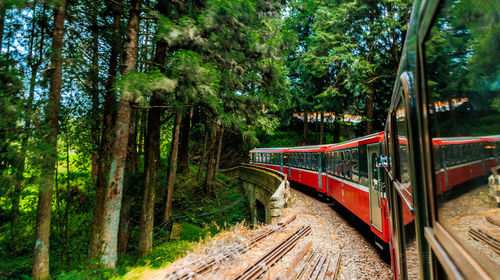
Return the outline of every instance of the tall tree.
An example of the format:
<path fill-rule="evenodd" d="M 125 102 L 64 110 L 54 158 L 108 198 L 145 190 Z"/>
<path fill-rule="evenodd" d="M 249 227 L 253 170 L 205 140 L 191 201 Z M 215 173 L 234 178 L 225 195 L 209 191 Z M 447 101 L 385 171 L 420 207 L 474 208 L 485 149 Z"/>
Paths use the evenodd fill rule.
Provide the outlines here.
<path fill-rule="evenodd" d="M 21 137 L 21 151 L 17 161 L 14 190 L 12 196 L 11 220 L 12 240 L 14 245 L 18 244 L 16 241 L 19 234 L 19 230 L 17 225 L 19 218 L 19 206 L 21 193 L 24 180 L 24 175 L 26 163 L 26 156 L 32 123 L 33 113 L 33 107 L 35 88 L 38 70 L 43 61 L 44 46 L 45 40 L 46 17 L 45 16 L 46 4 L 44 4 L 39 18 L 37 18 L 36 8 L 37 6 L 37 1 L 34 2 L 33 15 L 29 43 L 29 52 L 27 60 L 31 71 L 31 75 L 29 85 L 29 94 L 25 104 L 25 111 L 24 126 L 25 130 Z M 37 33 L 36 23 L 38 20 L 40 28 L 39 32 L 40 38 L 38 48 L 38 52 L 35 48 Z"/>
<path fill-rule="evenodd" d="M 189 165 L 189 140 L 190 136 L 191 118 L 191 111 L 187 110 L 182 119 L 180 134 L 180 143 L 178 161 L 178 170 L 180 173 L 188 171 Z"/>
<path fill-rule="evenodd" d="M 220 162 L 220 158 L 222 147 L 223 138 L 224 134 L 224 128 L 222 122 L 219 127 L 219 133 L 217 145 L 217 150 L 215 163 L 214 172 L 214 177 L 216 180 L 219 169 Z"/>
<path fill-rule="evenodd" d="M 171 151 L 169 167 L 169 174 L 167 186 L 167 193 L 166 204 L 163 219 L 164 222 L 169 220 L 171 218 L 172 210 L 172 202 L 174 191 L 174 187 L 177 168 L 177 160 L 179 145 L 179 137 L 182 118 L 182 111 L 176 112 L 176 116 L 174 124 L 172 140 L 171 145 Z"/>
<path fill-rule="evenodd" d="M 98 257 L 101 249 L 101 239 L 102 223 L 104 207 L 104 199 L 106 184 L 106 173 L 109 168 L 109 155 L 112 143 L 112 132 L 115 121 L 116 107 L 116 97 L 114 85 L 118 69 L 118 60 L 121 43 L 121 34 L 120 30 L 121 18 L 121 8 L 116 4 L 111 4 L 109 8 L 113 16 L 113 22 L 111 28 L 109 67 L 105 88 L 102 123 L 102 129 L 100 139 L 97 176 L 95 188 L 95 195 L 94 210 L 90 240 L 89 251 L 89 257 L 94 258 Z"/>
<path fill-rule="evenodd" d="M 154 202 L 157 177 L 157 172 L 160 166 L 160 140 L 161 118 L 164 111 L 160 106 L 163 104 L 163 92 L 155 91 L 151 97 L 150 102 L 150 108 L 148 113 L 147 130 L 145 139 L 144 172 L 143 193 L 141 205 L 141 211 L 139 225 L 139 239 L 137 253 L 139 258 L 148 254 L 152 250 L 153 238 L 154 212 Z M 166 45 L 165 41 L 161 40 L 156 43 L 155 63 L 159 65 L 164 65 L 166 57 Z"/>
<path fill-rule="evenodd" d="M 47 128 L 44 141 L 48 144 L 45 153 L 42 174 L 43 180 L 39 187 L 39 191 L 35 235 L 35 241 L 32 276 L 35 279 L 49 279 L 49 246 L 50 230 L 51 208 L 52 194 L 54 182 L 54 177 L 55 165 L 57 158 L 57 138 L 59 130 L 59 117 L 62 82 L 62 55 L 64 31 L 64 26 L 66 11 L 66 1 L 62 0 L 55 3 L 54 12 L 54 21 L 52 35 L 52 44 L 53 52 L 51 60 L 49 100 L 46 108 Z"/>
<path fill-rule="evenodd" d="M 210 126 L 211 131 L 210 136 L 210 141 L 208 147 L 208 154 L 206 172 L 205 179 L 203 184 L 203 188 L 204 192 L 208 195 L 214 195 L 214 191 L 212 182 L 213 178 L 213 172 L 215 161 L 214 157 L 215 153 L 216 145 L 216 137 L 217 125 L 216 118 L 212 116 L 211 128 Z"/>
<path fill-rule="evenodd" d="M 129 125 L 131 118 L 131 102 L 133 99 L 132 93 L 122 90 L 117 110 L 117 116 L 115 126 L 115 137 L 112 151 L 111 152 L 111 164 L 109 169 L 104 201 L 104 207 L 102 225 L 102 236 L 101 259 L 105 266 L 111 268 L 115 268 L 117 259 L 117 242 L 120 212 L 122 199 L 124 174 L 129 134 Z M 127 75 L 137 67 L 138 36 L 140 15 L 142 3 L 142 0 L 132 0 L 127 30 L 127 41 L 125 47 L 125 54 L 123 75 Z"/>

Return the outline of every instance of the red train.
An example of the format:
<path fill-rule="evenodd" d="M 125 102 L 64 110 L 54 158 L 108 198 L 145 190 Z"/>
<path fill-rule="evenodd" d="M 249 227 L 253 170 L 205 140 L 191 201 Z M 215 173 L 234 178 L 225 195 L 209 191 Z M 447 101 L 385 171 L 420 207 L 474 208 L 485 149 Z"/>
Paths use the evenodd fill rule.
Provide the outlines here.
<path fill-rule="evenodd" d="M 383 153 L 384 132 L 374 134 L 337 144 L 283 148 L 255 148 L 250 151 L 250 163 L 280 171 L 287 175 L 288 179 L 313 188 L 340 203 L 363 221 L 370 226 L 372 232 L 383 242 L 389 243 L 391 235 L 388 217 L 388 208 L 385 190 L 384 173 L 377 161 Z M 436 158 L 435 174 L 437 181 L 441 183 L 441 187 L 437 189 L 437 195 L 440 195 L 456 186 L 481 176 L 488 176 L 490 168 L 498 164 L 498 151 L 495 147 L 500 144 L 500 136 L 491 137 L 447 138 L 437 138 L 433 140 L 433 146 L 436 150 L 434 154 Z M 401 193 L 401 197 L 411 199 L 410 170 L 401 169 L 401 186 L 397 186 Z M 413 209 L 410 204 L 403 203 L 403 220 L 405 225 L 413 221 Z M 399 147 L 400 161 L 408 161 L 407 142 L 400 140 Z M 405 163 L 400 166 L 410 166 Z"/>

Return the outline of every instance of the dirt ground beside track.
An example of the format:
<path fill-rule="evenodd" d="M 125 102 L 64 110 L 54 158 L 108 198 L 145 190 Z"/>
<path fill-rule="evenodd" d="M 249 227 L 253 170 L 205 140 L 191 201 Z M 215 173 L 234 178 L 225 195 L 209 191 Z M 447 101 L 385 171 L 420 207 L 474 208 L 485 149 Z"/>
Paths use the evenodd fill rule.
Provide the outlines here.
<path fill-rule="evenodd" d="M 337 279 L 392 279 L 391 264 L 384 261 L 379 249 L 373 243 L 373 238 L 367 230 L 363 229 L 362 222 L 358 221 L 340 206 L 333 207 L 329 204 L 318 200 L 318 198 L 291 188 L 292 200 L 288 208 L 284 209 L 284 216 L 281 221 L 285 221 L 296 213 L 296 220 L 263 240 L 243 254 L 237 254 L 220 262 L 218 271 L 197 277 L 193 274 L 190 279 L 230 279 L 250 265 L 277 243 L 302 225 L 310 225 L 312 229 L 311 233 L 300 240 L 297 245 L 263 275 L 259 279 L 273 279 L 284 271 L 306 244 L 312 241 L 314 250 L 335 255 L 339 252 L 341 253 L 341 263 Z M 225 248 L 231 251 L 235 251 L 253 237 L 267 229 L 275 227 L 277 225 L 267 225 L 252 230 L 241 226 L 225 232 L 201 245 L 185 257 L 162 269 L 149 272 L 132 278 L 147 279 L 175 279 L 175 272 L 184 267 L 186 271 L 193 267 L 192 262 L 208 255 L 221 254 L 221 248 Z"/>

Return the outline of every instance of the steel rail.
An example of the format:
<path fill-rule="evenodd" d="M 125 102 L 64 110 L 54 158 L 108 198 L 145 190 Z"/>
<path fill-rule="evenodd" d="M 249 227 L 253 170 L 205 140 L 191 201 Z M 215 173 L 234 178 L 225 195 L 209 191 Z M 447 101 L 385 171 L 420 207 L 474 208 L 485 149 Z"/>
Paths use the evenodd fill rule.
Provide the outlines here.
<path fill-rule="evenodd" d="M 324 253 L 321 253 L 316 260 L 313 265 L 310 269 L 308 274 L 306 278 L 307 279 L 311 279 L 319 264 L 323 262 L 325 258 L 326 257 Z"/>
<path fill-rule="evenodd" d="M 270 250 L 259 260 L 255 263 L 249 267 L 242 273 L 234 278 L 236 280 L 245 279 L 254 279 L 264 273 L 267 268 L 271 266 L 276 261 L 285 253 L 291 249 L 295 245 L 299 238 L 306 234 L 310 232 L 310 227 L 301 227 L 300 229 L 290 235 L 283 241 L 277 244 L 274 248 Z"/>
<path fill-rule="evenodd" d="M 322 278 L 320 279 L 323 280 L 324 280 L 328 273 L 329 269 L 333 256 L 330 254 L 328 254 L 328 261 L 324 270 L 324 273 Z M 319 273 L 318 276 L 319 278 Z"/>
<path fill-rule="evenodd" d="M 271 266 L 285 254 L 288 252 L 298 243 L 299 239 L 311 232 L 311 226 L 302 226 L 296 231 L 289 235 L 267 252 L 255 262 L 244 270 L 236 275 L 232 280 L 252 280 L 257 278 L 267 271 L 267 269 Z"/>
<path fill-rule="evenodd" d="M 339 252 L 336 259 L 334 273 L 332 279 L 335 280 L 337 277 L 339 271 L 341 260 L 341 253 Z"/>
<path fill-rule="evenodd" d="M 315 251 L 313 251 L 310 256 L 306 259 L 305 263 L 300 267 L 298 272 L 297 272 L 293 275 L 292 280 L 295 280 L 300 279 L 305 272 L 307 268 L 310 264 L 312 260 L 315 256 L 318 253 Z"/>
<path fill-rule="evenodd" d="M 474 239 L 480 241 L 487 244 L 498 254 L 500 254 L 500 241 L 491 236 L 483 231 L 479 229 L 474 229 L 470 228 L 469 231 L 470 236 Z"/>
<path fill-rule="evenodd" d="M 278 276 L 273 280 L 278 280 L 282 279 L 282 277 L 285 279 L 289 279 L 289 278 L 295 269 L 300 263 L 307 253 L 308 253 L 312 246 L 312 241 L 309 242 L 309 243 L 305 245 L 303 249 L 298 253 L 292 262 L 282 276 Z"/>
<path fill-rule="evenodd" d="M 235 255 L 233 252 L 229 252 L 225 251 L 221 256 L 215 253 L 214 253 L 206 258 L 206 261 L 195 267 L 193 270 L 184 272 L 180 276 L 176 276 L 172 279 L 179 280 L 186 280 L 192 278 L 193 275 L 202 275 L 210 271 L 210 267 L 212 270 L 212 272 L 219 269 L 218 265 L 221 260 L 228 259 Z M 277 227 L 266 231 L 258 235 L 248 242 L 242 246 L 242 248 L 236 251 L 240 253 L 245 253 L 249 249 L 253 247 L 258 243 L 267 237 L 285 227 L 296 219 L 296 215 L 294 215 L 284 222 L 280 223 L 279 222 Z M 196 264 L 196 261 L 180 269 L 179 272 L 188 267 Z"/>

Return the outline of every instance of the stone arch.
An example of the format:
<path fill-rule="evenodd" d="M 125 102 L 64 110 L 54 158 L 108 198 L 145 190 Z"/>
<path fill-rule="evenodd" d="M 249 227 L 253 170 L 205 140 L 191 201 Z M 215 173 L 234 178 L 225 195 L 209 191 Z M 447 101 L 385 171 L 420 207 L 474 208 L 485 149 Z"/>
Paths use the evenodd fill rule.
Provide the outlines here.
<path fill-rule="evenodd" d="M 255 201 L 256 214 L 256 218 L 257 222 L 261 223 L 265 223 L 268 222 L 266 218 L 267 216 L 265 204 L 260 201 L 257 198 Z"/>

